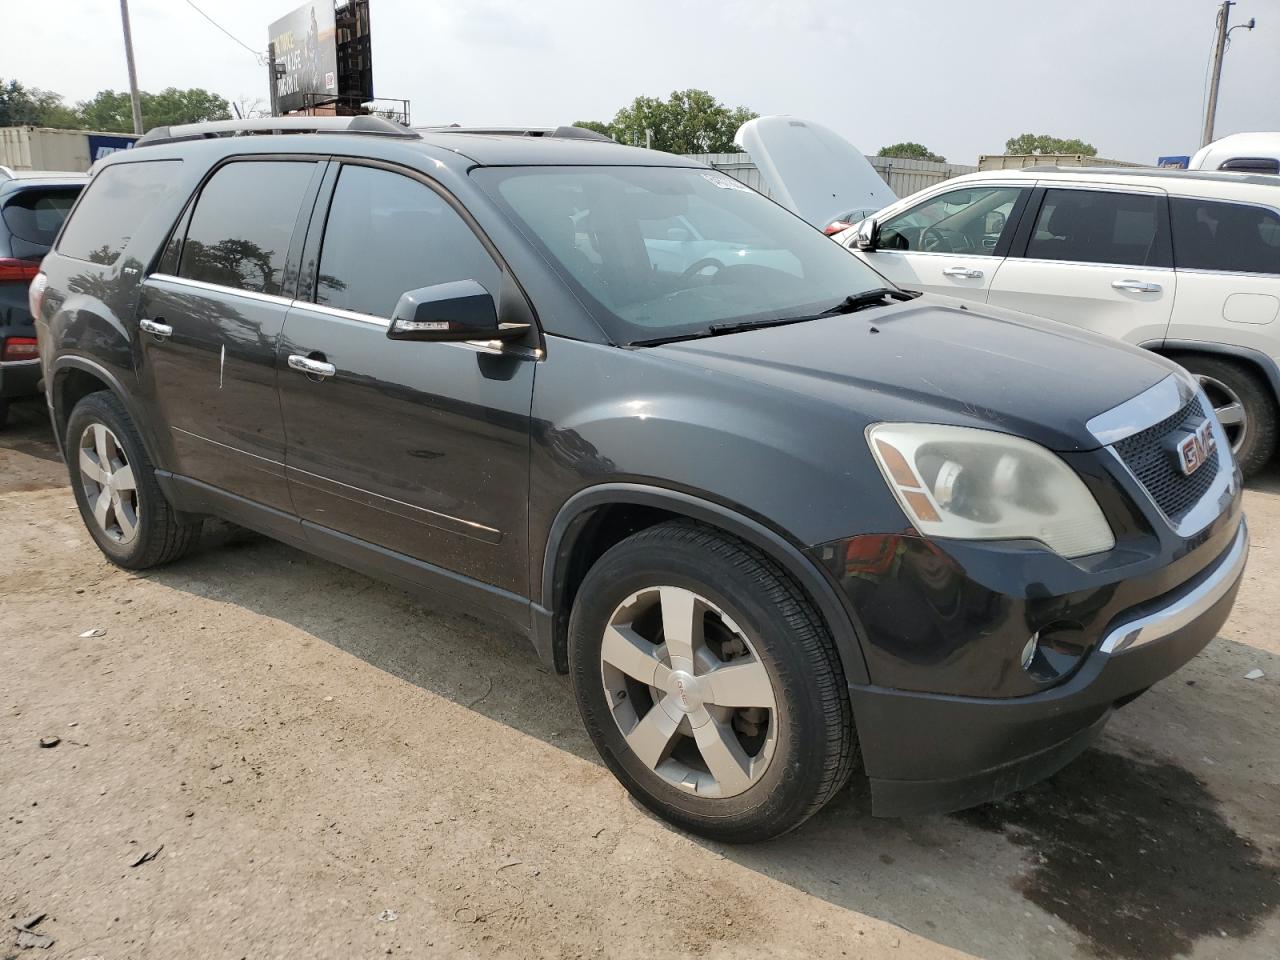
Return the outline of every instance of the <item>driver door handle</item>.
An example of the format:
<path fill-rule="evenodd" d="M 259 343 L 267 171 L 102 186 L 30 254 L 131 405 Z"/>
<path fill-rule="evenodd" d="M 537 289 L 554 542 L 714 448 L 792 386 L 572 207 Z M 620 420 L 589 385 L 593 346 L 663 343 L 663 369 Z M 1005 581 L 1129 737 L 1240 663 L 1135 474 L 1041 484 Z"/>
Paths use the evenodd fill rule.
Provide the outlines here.
<path fill-rule="evenodd" d="M 294 370 L 312 376 L 323 378 L 332 376 L 337 372 L 334 364 L 313 359 L 309 357 L 300 355 L 290 355 L 287 360 L 288 366 Z"/>
<path fill-rule="evenodd" d="M 982 279 L 984 275 L 983 271 L 977 269 L 961 266 L 946 267 L 942 272 L 945 276 L 968 279 Z"/>
<path fill-rule="evenodd" d="M 1122 291 L 1140 293 L 1157 293 L 1161 292 L 1162 288 L 1160 284 L 1130 279 L 1122 279 L 1111 282 L 1112 288 Z"/>
<path fill-rule="evenodd" d="M 172 326 L 159 321 L 144 318 L 140 320 L 139 325 L 142 330 L 161 338 L 172 336 L 173 330 Z"/>

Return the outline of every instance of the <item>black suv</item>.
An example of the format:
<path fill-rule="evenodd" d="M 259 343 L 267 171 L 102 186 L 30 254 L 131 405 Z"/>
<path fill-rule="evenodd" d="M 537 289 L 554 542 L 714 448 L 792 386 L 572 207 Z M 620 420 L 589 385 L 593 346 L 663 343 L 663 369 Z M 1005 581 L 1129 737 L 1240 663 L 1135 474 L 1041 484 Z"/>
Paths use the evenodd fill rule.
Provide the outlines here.
<path fill-rule="evenodd" d="M 36 338 L 28 302 L 28 288 L 81 189 L 88 181 L 87 175 L 67 172 L 19 171 L 0 166 L 0 428 L 7 422 L 10 400 L 39 396 L 38 384 L 40 372 Z"/>
<path fill-rule="evenodd" d="M 798 218 L 738 183 L 693 161 L 598 141 L 570 127 L 547 134 L 410 130 L 368 118 L 227 123 L 157 131 L 101 165 L 33 285 L 48 404 L 86 526 L 110 561 L 135 570 L 176 559 L 194 542 L 203 515 L 223 517 L 477 615 L 493 615 L 526 631 L 547 665 L 570 674 L 582 718 L 605 763 L 644 805 L 692 832 L 733 841 L 775 836 L 815 813 L 856 771 L 870 779 L 873 812 L 899 814 L 979 804 L 1044 777 L 1085 749 L 1115 708 L 1183 665 L 1213 637 L 1231 610 L 1248 550 L 1238 474 L 1222 429 L 1194 380 L 1166 359 L 1065 326 L 900 290 Z"/>

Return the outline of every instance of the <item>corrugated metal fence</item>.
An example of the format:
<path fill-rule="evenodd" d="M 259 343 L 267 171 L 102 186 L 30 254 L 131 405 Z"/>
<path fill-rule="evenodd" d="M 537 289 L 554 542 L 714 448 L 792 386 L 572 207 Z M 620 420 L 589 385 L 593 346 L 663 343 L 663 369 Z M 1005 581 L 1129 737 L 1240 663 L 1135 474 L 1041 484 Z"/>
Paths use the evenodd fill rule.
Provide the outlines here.
<path fill-rule="evenodd" d="M 903 197 L 941 181 L 978 170 L 976 166 L 874 156 L 867 159 L 898 197 Z M 720 154 L 693 154 L 687 156 L 707 164 L 767 195 L 771 195 L 757 167 L 747 153 L 724 153 Z"/>

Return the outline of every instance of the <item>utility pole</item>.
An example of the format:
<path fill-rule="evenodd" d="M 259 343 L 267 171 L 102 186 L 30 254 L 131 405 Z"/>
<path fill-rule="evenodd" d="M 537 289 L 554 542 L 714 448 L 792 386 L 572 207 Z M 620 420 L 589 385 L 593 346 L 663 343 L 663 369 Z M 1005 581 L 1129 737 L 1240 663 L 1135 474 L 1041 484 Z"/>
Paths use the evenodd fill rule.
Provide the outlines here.
<path fill-rule="evenodd" d="M 274 117 L 279 116 L 278 101 L 278 84 L 277 67 L 275 55 L 275 45 L 272 41 L 268 46 L 269 96 L 270 115 Z"/>
<path fill-rule="evenodd" d="M 1230 33 L 1241 28 L 1252 30 L 1256 25 L 1256 18 L 1252 18 L 1246 23 L 1229 28 L 1230 8 L 1236 4 L 1235 0 L 1224 0 L 1219 9 L 1216 27 L 1216 39 L 1212 64 L 1210 85 L 1202 138 L 1202 146 L 1206 146 L 1213 141 L 1219 90 L 1225 52 Z"/>
<path fill-rule="evenodd" d="M 134 134 L 141 135 L 143 131 L 140 97 L 138 88 L 128 8 L 128 0 L 121 0 L 121 13 L 130 90 Z"/>

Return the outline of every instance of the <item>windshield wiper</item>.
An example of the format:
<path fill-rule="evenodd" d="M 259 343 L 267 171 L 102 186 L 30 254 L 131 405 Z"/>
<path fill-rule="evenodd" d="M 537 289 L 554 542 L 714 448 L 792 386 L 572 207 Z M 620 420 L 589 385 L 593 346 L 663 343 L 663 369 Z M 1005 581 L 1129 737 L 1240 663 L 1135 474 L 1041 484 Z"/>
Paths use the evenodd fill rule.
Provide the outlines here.
<path fill-rule="evenodd" d="M 768 327 L 780 326 L 812 320 L 813 316 L 764 319 L 760 320 L 713 324 L 704 330 L 678 335 L 631 341 L 630 346 L 652 346 L 730 334 Z"/>
<path fill-rule="evenodd" d="M 867 308 L 887 305 L 885 301 L 908 301 L 920 296 L 920 292 L 900 290 L 893 288 L 876 288 L 849 296 L 834 306 L 816 315 L 815 319 L 851 313 Z"/>
<path fill-rule="evenodd" d="M 916 291 L 906 291 L 893 288 L 876 288 L 849 296 L 834 306 L 817 314 L 746 321 L 712 324 L 706 330 L 672 336 L 632 341 L 630 346 L 652 346 L 737 333 L 769 327 L 774 327 L 810 321 L 853 312 L 872 307 L 886 305 L 886 301 L 909 301 L 921 295 Z"/>

